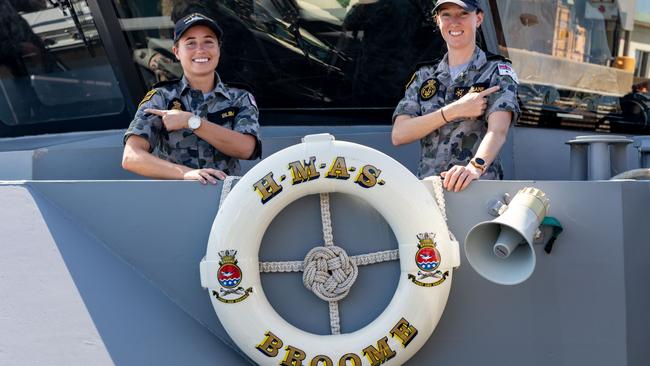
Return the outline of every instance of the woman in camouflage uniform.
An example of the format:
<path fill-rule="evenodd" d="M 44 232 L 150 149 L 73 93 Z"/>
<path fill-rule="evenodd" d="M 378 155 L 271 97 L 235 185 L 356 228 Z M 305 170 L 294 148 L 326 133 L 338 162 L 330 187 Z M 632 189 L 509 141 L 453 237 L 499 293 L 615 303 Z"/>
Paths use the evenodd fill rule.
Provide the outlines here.
<path fill-rule="evenodd" d="M 239 159 L 255 159 L 261 155 L 261 143 L 259 137 L 258 110 L 253 96 L 246 91 L 224 85 L 215 71 L 219 61 L 222 31 L 215 21 L 199 13 L 194 13 L 176 21 L 173 52 L 183 66 L 183 79 L 159 83 L 144 97 L 133 120 L 124 137 L 125 145 L 122 164 L 125 169 L 151 178 L 198 180 L 204 184 L 209 182 L 214 184 L 228 175 L 238 175 L 240 171 Z"/>
<path fill-rule="evenodd" d="M 422 149 L 418 175 L 422 177 L 441 174 L 445 189 L 458 192 L 464 189 L 473 181 L 482 177 L 488 179 L 503 179 L 503 172 L 497 156 L 506 139 L 509 126 L 520 114 L 516 96 L 517 90 L 517 78 L 507 59 L 496 55 L 488 55 L 476 45 L 476 32 L 484 18 L 476 0 L 439 0 L 434 7 L 435 19 L 449 50 L 442 60 L 422 67 L 417 70 L 407 85 L 404 98 L 400 101 L 393 115 L 392 141 L 394 145 L 406 144 L 420 139 Z"/>

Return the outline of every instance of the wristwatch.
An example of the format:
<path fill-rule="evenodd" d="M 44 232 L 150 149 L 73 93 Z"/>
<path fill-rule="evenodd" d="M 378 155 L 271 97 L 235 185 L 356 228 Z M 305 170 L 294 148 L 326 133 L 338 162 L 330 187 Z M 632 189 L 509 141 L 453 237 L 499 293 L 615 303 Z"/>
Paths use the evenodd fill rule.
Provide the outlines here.
<path fill-rule="evenodd" d="M 486 167 L 485 168 L 486 163 L 485 160 L 479 157 L 474 157 L 470 162 L 474 167 L 478 169 L 482 172 L 484 172 Z"/>
<path fill-rule="evenodd" d="M 199 128 L 200 128 L 202 122 L 200 117 L 196 115 L 192 115 L 188 120 L 188 126 L 191 130 L 195 130 Z"/>

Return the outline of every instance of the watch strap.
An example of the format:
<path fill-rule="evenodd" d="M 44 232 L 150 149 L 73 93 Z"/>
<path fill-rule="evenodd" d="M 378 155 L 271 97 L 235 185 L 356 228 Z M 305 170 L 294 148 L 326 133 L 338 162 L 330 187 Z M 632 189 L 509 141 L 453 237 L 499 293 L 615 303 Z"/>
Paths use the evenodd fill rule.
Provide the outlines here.
<path fill-rule="evenodd" d="M 486 164 L 485 160 L 481 158 L 476 157 L 470 160 L 471 165 L 478 169 L 482 171 L 480 172 L 484 172 L 486 168 Z"/>

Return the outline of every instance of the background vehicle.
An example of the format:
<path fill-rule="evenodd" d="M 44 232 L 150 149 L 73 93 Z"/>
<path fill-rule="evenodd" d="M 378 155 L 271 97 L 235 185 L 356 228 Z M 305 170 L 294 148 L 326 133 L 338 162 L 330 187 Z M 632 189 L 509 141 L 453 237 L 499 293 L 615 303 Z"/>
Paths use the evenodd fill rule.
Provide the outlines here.
<path fill-rule="evenodd" d="M 432 21 L 430 0 L 339 1 L 309 0 L 228 1 L 164 0 L 137 1 L 39 1 L 19 2 L 3 0 L 3 21 L 15 21 L 18 29 L 3 37 L 13 45 L 3 52 L 0 73 L 2 89 L 0 108 L 0 136 L 16 136 L 56 132 L 101 130 L 126 127 L 140 98 L 158 80 L 179 77 L 180 69 L 171 53 L 172 19 L 187 11 L 200 11 L 216 18 L 226 31 L 219 71 L 224 81 L 248 84 L 253 89 L 262 112 L 262 125 L 389 125 L 392 111 L 402 94 L 403 87 L 418 63 L 439 58 L 444 52 L 444 44 Z M 605 132 L 614 131 L 647 134 L 650 123 L 625 104 L 632 99 L 633 86 L 644 81 L 634 80 L 627 59 L 625 64 L 617 63 L 622 41 L 631 30 L 635 1 L 605 2 L 587 0 L 565 1 L 524 1 L 496 0 L 485 3 L 486 19 L 481 34 L 481 47 L 511 58 L 521 80 L 520 97 L 523 113 L 518 125 Z M 640 108 L 647 114 L 647 103 Z"/>

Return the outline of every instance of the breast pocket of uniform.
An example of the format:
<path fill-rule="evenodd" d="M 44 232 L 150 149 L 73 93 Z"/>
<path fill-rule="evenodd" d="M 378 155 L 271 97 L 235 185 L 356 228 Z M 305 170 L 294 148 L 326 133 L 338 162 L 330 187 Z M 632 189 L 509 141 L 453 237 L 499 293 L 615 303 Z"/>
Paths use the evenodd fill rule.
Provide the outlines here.
<path fill-rule="evenodd" d="M 229 107 L 212 113 L 207 113 L 207 119 L 211 122 L 218 124 L 226 128 L 232 129 L 234 121 L 236 116 L 239 111 L 239 108 L 233 107 Z"/>

